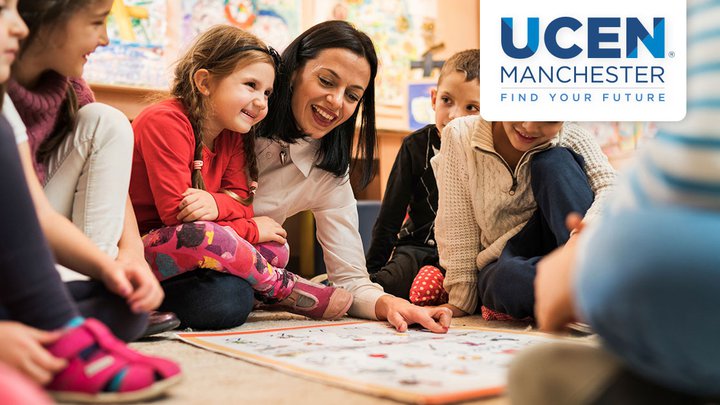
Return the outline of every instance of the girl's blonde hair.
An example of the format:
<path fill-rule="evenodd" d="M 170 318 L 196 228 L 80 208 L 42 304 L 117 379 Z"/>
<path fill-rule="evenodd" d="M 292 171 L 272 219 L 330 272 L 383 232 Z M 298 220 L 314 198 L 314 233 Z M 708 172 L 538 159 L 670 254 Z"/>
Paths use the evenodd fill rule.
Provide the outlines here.
<path fill-rule="evenodd" d="M 254 35 L 239 28 L 228 25 L 215 25 L 200 35 L 178 61 L 175 69 L 171 95 L 182 103 L 185 108 L 194 133 L 195 141 L 194 161 L 202 161 L 203 136 L 202 128 L 209 111 L 208 99 L 199 90 L 194 79 L 195 73 L 201 69 L 206 69 L 213 80 L 221 80 L 241 68 L 251 64 L 262 62 L 278 67 L 279 58 L 274 50 L 268 47 Z M 254 151 L 255 132 L 254 128 L 247 134 L 243 135 L 243 151 L 245 156 L 249 189 L 248 197 L 243 199 L 230 192 L 230 196 L 247 206 L 252 203 L 258 177 L 257 163 Z M 201 164 L 193 164 L 192 177 L 192 187 L 204 190 L 205 186 L 200 169 Z"/>

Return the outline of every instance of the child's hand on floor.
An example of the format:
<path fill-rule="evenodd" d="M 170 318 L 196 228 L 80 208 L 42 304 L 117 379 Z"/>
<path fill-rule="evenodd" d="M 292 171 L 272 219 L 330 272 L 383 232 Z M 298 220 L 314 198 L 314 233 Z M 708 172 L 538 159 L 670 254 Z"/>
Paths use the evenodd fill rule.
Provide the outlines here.
<path fill-rule="evenodd" d="M 258 229 L 258 243 L 273 241 L 282 244 L 286 243 L 287 232 L 281 225 L 271 218 L 266 216 L 253 217 L 253 219 Z"/>
<path fill-rule="evenodd" d="M 2 343 L 0 347 L 0 362 L 7 364 L 41 385 L 49 383 L 55 374 L 65 368 L 67 364 L 66 360 L 55 357 L 43 347 L 52 344 L 63 334 L 59 331 L 48 332 L 30 327 L 17 322 L 5 321 L 0 321 L 0 336 L 2 336 Z"/>
<path fill-rule="evenodd" d="M 180 211 L 176 218 L 182 222 L 205 221 L 213 221 L 217 220 L 219 214 L 217 204 L 213 196 L 209 192 L 199 189 L 189 188 L 182 194 L 183 198 L 178 207 Z"/>
<path fill-rule="evenodd" d="M 405 332 L 411 324 L 418 324 L 434 333 L 445 333 L 448 331 L 452 317 L 452 313 L 448 308 L 436 307 L 421 307 L 414 305 L 403 299 L 389 295 L 384 295 L 377 300 L 376 307 L 376 316 L 380 319 L 385 319 L 400 332 Z"/>

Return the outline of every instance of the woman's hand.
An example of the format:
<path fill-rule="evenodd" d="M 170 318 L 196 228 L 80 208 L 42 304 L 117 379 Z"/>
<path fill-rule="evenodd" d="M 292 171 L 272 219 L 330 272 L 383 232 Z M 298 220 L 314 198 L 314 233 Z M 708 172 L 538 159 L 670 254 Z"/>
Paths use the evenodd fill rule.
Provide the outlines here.
<path fill-rule="evenodd" d="M 61 337 L 62 333 L 58 331 L 50 332 L 33 328 L 17 322 L 5 321 L 0 321 L 0 336 L 2 336 L 2 343 L 0 347 L 0 361 L 14 368 L 40 385 L 44 385 L 50 382 L 55 374 L 65 368 L 67 364 L 66 360 L 52 355 L 44 346 L 54 343 Z"/>
<path fill-rule="evenodd" d="M 149 266 L 143 257 L 137 257 L 121 250 L 117 258 L 111 265 L 104 268 L 101 274 L 101 279 L 107 288 L 111 291 L 125 298 L 132 311 L 136 313 L 147 312 L 158 308 L 164 298 L 164 293 L 158 281 L 152 272 Z"/>
<path fill-rule="evenodd" d="M 217 220 L 219 214 L 217 204 L 213 196 L 209 192 L 199 189 L 189 188 L 182 194 L 183 198 L 178 207 L 180 211 L 176 218 L 181 222 L 206 221 L 213 221 Z"/>
<path fill-rule="evenodd" d="M 376 307 L 376 316 L 382 320 L 386 320 L 400 332 L 405 332 L 408 328 L 408 326 L 417 323 L 434 333 L 445 333 L 448 331 L 452 317 L 452 313 L 450 309 L 441 307 L 420 307 L 400 298 L 389 295 L 384 295 L 377 300 Z"/>
<path fill-rule="evenodd" d="M 286 243 L 287 232 L 281 225 L 271 218 L 266 216 L 261 216 L 259 217 L 254 217 L 253 220 L 257 226 L 258 230 L 258 243 L 273 241 L 282 244 Z"/>

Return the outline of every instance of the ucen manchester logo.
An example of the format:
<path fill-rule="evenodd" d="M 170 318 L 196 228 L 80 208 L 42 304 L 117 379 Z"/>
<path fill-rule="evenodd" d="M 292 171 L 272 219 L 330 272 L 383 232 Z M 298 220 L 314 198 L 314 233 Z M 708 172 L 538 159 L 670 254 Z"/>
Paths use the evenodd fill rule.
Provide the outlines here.
<path fill-rule="evenodd" d="M 642 43 L 654 58 L 665 58 L 665 18 L 657 17 L 653 19 L 652 35 L 639 19 L 634 17 L 624 18 L 591 18 L 587 18 L 587 29 L 586 46 L 588 58 L 622 58 L 622 51 L 618 32 L 604 32 L 608 29 L 620 28 L 624 21 L 625 35 L 625 58 L 638 58 L 638 43 Z M 514 59 L 525 59 L 531 57 L 538 51 L 540 43 L 540 18 L 536 17 L 527 18 L 527 39 L 526 46 L 522 48 L 516 47 L 513 41 L 514 35 L 514 17 L 503 17 L 501 27 L 501 42 L 504 53 Z M 558 33 L 565 29 L 576 31 L 583 27 L 583 23 L 574 17 L 559 17 L 548 23 L 542 36 L 545 47 L 554 57 L 562 59 L 570 59 L 578 56 L 584 51 L 578 43 L 566 48 L 558 44 Z"/>
<path fill-rule="evenodd" d="M 687 50 L 686 15 L 686 0 L 604 0 L 593 2 L 570 0 L 553 0 L 551 8 L 547 2 L 534 0 L 480 0 L 480 113 L 488 121 L 677 121 L 683 118 L 686 110 Z"/>

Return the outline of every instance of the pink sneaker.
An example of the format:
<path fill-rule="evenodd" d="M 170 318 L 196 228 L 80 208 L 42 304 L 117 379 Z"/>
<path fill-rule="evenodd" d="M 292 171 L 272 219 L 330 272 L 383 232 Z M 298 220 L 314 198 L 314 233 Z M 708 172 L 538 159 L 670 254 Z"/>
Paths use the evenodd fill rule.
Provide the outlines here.
<path fill-rule="evenodd" d="M 113 336 L 106 326 L 94 319 L 86 319 L 83 324 L 70 330 L 56 342 L 47 348 L 56 357 L 66 358 L 68 366 L 56 375 L 45 388 L 59 402 L 133 402 L 154 398 L 165 392 L 167 388 L 177 383 L 181 379 L 180 369 L 175 363 L 159 358 L 143 355 L 130 349 L 121 341 Z"/>
<path fill-rule="evenodd" d="M 286 298 L 275 305 L 275 307 L 293 313 L 305 316 L 314 319 L 333 320 L 341 317 L 347 312 L 351 305 L 353 300 L 353 295 L 341 288 L 327 286 L 320 284 L 313 283 L 300 277 L 296 277 L 295 285 L 291 294 Z"/>

